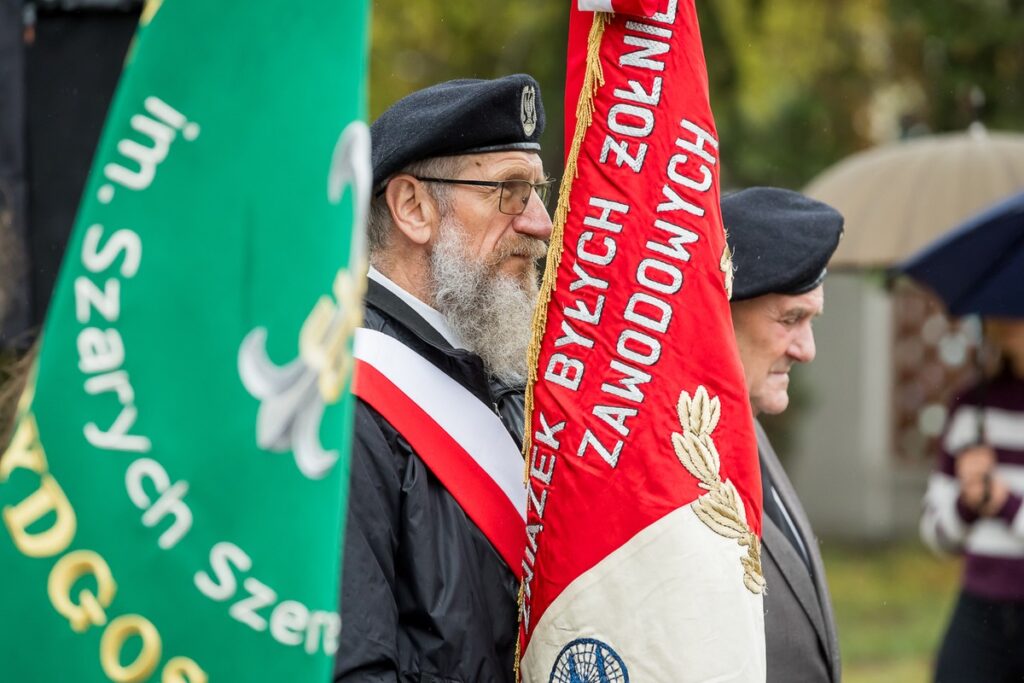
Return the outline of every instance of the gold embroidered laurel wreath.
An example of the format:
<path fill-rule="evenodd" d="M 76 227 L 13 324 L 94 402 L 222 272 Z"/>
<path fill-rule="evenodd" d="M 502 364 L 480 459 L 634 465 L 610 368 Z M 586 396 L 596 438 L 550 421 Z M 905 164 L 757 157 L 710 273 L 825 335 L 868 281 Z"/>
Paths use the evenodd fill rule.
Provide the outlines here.
<path fill-rule="evenodd" d="M 700 482 L 699 486 L 708 491 L 691 504 L 696 515 L 710 529 L 724 537 L 737 540 L 739 545 L 747 548 L 747 555 L 740 559 L 744 569 L 744 584 L 751 593 L 761 594 L 765 586 L 761 565 L 759 540 L 746 523 L 744 508 L 734 484 L 720 477 L 720 457 L 711 434 L 719 423 L 721 411 L 719 399 L 710 397 L 705 387 L 699 386 L 692 397 L 685 391 L 681 392 L 677 406 L 679 420 L 684 432 L 672 434 L 672 441 L 676 455 L 684 467 Z"/>

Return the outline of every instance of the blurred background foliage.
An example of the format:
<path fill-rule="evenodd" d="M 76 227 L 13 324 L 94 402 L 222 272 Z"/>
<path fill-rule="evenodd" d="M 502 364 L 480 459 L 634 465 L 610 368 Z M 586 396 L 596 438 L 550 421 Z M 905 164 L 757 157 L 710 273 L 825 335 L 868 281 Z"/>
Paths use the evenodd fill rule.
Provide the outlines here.
<path fill-rule="evenodd" d="M 832 0 L 810 3 L 799 0 L 718 0 L 698 3 L 715 115 L 722 149 L 723 188 L 731 189 L 760 183 L 799 188 L 822 169 L 854 151 L 910 135 L 964 129 L 977 118 L 993 129 L 1024 129 L 1024 0 L 946 0 L 937 4 L 909 0 Z M 561 169 L 565 43 L 570 0 L 447 0 L 443 2 L 374 0 L 371 70 L 371 113 L 374 117 L 399 97 L 426 85 L 457 77 L 487 78 L 518 71 L 530 72 L 541 82 L 549 125 L 545 137 L 545 162 L 553 175 Z"/>

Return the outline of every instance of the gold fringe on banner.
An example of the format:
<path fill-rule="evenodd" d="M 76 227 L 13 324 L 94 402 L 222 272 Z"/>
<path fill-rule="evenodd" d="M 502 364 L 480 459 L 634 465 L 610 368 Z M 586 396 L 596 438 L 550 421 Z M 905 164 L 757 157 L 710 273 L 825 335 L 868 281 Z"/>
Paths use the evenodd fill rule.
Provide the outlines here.
<path fill-rule="evenodd" d="M 557 273 L 563 251 L 562 238 L 569 211 L 569 200 L 574 181 L 578 174 L 578 160 L 585 133 L 593 121 L 594 107 L 593 99 L 604 82 L 603 69 L 600 60 L 600 47 L 605 27 L 614 15 L 598 11 L 594 17 L 587 44 L 587 56 L 584 78 L 576 109 L 577 122 L 569 153 L 566 162 L 553 223 L 553 229 L 549 245 L 545 270 L 532 325 L 532 338 L 528 352 L 529 364 L 528 380 L 525 395 L 525 423 L 523 453 L 526 464 L 524 472 L 524 482 L 528 480 L 529 464 L 529 454 L 532 447 L 532 437 L 531 428 L 534 386 L 537 380 L 540 348 L 547 320 L 547 310 L 556 282 Z"/>
<path fill-rule="evenodd" d="M 524 467 L 524 481 L 528 486 L 532 435 L 531 425 L 534 400 L 534 387 L 537 380 L 540 349 L 547 320 L 547 310 L 556 282 L 558 269 L 563 253 L 563 234 L 569 211 L 569 201 L 574 181 L 578 174 L 578 160 L 584 137 L 593 119 L 594 109 L 594 97 L 605 82 L 600 57 L 600 48 L 605 28 L 612 18 L 611 13 L 597 12 L 594 17 L 587 43 L 587 54 L 584 78 L 576 109 L 576 125 L 561 184 L 544 274 L 532 325 L 532 337 L 528 353 L 529 369 L 524 408 L 525 422 L 523 445 Z M 514 681 L 521 683 L 521 639 L 517 638 L 514 666 Z M 520 624 L 522 619 L 525 585 L 521 582 L 518 599 Z"/>

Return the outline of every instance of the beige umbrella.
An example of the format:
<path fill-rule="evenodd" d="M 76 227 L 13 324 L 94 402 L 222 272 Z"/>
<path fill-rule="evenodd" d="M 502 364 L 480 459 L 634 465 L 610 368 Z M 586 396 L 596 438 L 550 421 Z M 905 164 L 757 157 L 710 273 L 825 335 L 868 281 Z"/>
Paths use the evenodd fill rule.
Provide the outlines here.
<path fill-rule="evenodd" d="M 1024 188 L 1024 134 L 991 132 L 977 124 L 965 132 L 926 136 L 883 146 L 852 155 L 822 172 L 803 191 L 808 195 L 831 205 L 844 214 L 846 230 L 829 268 L 886 267 L 906 258 L 923 246 L 985 207 Z"/>

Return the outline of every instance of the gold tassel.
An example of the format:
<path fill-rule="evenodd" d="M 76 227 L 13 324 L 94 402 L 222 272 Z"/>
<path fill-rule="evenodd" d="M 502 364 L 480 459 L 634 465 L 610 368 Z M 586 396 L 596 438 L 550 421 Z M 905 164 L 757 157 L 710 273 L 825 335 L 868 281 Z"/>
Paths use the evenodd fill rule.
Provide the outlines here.
<path fill-rule="evenodd" d="M 517 629 L 517 637 L 514 662 L 514 679 L 515 683 L 521 683 L 521 671 L 520 667 L 521 651 L 521 639 Z M 520 583 L 517 600 L 518 604 L 518 609 L 517 616 L 519 624 L 522 624 L 523 607 L 525 588 L 525 578 Z"/>
<path fill-rule="evenodd" d="M 597 12 L 594 17 L 587 44 L 587 57 L 584 78 L 576 110 L 577 123 L 565 167 L 549 245 L 545 270 L 532 325 L 532 337 L 528 353 L 528 378 L 525 396 L 525 425 L 523 445 L 523 453 L 526 464 L 524 472 L 524 483 L 528 481 L 529 455 L 532 445 L 531 425 L 534 387 L 537 380 L 540 348 L 547 320 L 547 310 L 556 282 L 557 273 L 563 251 L 562 238 L 569 211 L 569 200 L 574 181 L 578 174 L 578 160 L 585 133 L 593 121 L 594 107 L 593 99 L 604 82 L 603 68 L 600 62 L 600 46 L 605 27 L 612 17 L 611 13 Z"/>
<path fill-rule="evenodd" d="M 524 467 L 524 484 L 528 485 L 529 475 L 530 452 L 532 448 L 532 433 L 531 426 L 534 398 L 533 394 L 538 375 L 539 352 L 547 320 L 547 310 L 556 282 L 557 274 L 563 251 L 562 238 L 569 211 L 569 200 L 573 184 L 578 174 L 578 159 L 585 134 L 593 120 L 594 108 L 594 97 L 605 82 L 600 57 L 600 48 L 605 28 L 612 18 L 611 13 L 597 12 L 594 17 L 587 43 L 587 56 L 584 78 L 576 109 L 577 123 L 565 167 L 549 245 L 544 275 L 532 324 L 532 337 L 528 353 L 529 371 L 525 397 L 524 415 L 525 423 L 523 445 Z M 514 665 L 514 681 L 521 683 L 520 661 L 521 657 L 521 639 L 517 637 Z M 520 624 L 522 619 L 525 585 L 521 582 L 518 598 Z"/>

